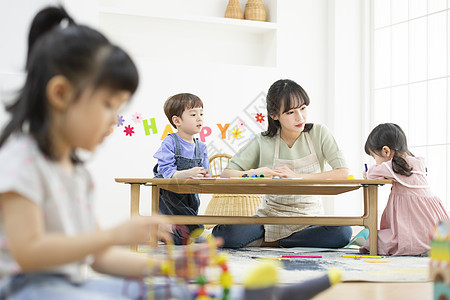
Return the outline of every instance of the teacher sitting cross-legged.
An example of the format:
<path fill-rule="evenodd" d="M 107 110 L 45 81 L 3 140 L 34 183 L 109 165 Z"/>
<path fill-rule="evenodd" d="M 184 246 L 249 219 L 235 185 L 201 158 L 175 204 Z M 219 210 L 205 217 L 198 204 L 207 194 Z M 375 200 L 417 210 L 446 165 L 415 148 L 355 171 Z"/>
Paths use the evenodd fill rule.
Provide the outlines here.
<path fill-rule="evenodd" d="M 234 155 L 226 169 L 222 172 L 221 177 L 236 177 L 246 174 L 250 176 L 254 174 L 272 178 L 276 176 L 284 178 L 323 179 L 347 179 L 349 172 L 341 151 L 329 129 L 325 125 L 306 123 L 308 108 L 310 101 L 308 95 L 302 87 L 292 80 L 277 80 L 269 89 L 266 100 L 267 104 L 268 129 L 252 139 Z M 218 225 L 213 228 L 213 236 L 224 238 L 224 248 L 237 248 L 253 246 L 284 247 L 317 247 L 338 248 L 347 245 L 351 237 L 352 229 L 348 226 L 271 225 L 262 225 L 258 224 L 244 225 Z M 257 208 L 257 216 L 296 216 L 319 215 L 323 214 L 323 210 L 320 196 L 294 195 L 264 195 L 261 205 Z M 333 170 L 325 171 L 326 162 L 330 165 Z"/>

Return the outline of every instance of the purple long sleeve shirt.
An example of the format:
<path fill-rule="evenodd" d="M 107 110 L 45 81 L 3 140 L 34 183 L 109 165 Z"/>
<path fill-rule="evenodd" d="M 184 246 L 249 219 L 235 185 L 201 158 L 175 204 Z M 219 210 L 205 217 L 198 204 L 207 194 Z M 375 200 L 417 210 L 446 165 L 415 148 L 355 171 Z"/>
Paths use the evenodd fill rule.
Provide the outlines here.
<path fill-rule="evenodd" d="M 175 142 L 173 138 L 168 135 L 163 141 L 160 147 L 154 155 L 153 157 L 158 160 L 158 168 L 164 178 L 171 178 L 177 170 L 175 163 Z M 182 150 L 182 156 L 188 158 L 195 158 L 195 143 L 191 143 L 186 141 L 182 139 L 177 135 L 179 139 Z M 209 161 L 207 152 L 207 148 L 205 143 L 199 141 L 200 151 L 201 156 L 202 160 L 202 166 L 209 171 Z"/>

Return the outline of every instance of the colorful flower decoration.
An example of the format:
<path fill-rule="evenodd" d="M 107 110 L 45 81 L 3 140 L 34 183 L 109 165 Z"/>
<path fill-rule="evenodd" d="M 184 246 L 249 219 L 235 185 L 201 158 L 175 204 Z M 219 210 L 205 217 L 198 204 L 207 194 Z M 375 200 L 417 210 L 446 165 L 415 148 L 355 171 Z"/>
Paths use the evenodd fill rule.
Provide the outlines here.
<path fill-rule="evenodd" d="M 235 138 L 237 139 L 241 137 L 241 133 L 243 133 L 238 129 L 240 128 L 236 128 L 232 131 L 232 135 L 234 139 Z"/>
<path fill-rule="evenodd" d="M 257 113 L 255 117 L 256 118 L 256 122 L 257 122 L 261 123 L 265 121 L 264 118 L 266 117 L 261 114 L 263 113 Z"/>
<path fill-rule="evenodd" d="M 134 127 L 132 127 L 129 125 L 127 126 L 125 126 L 125 130 L 124 131 L 126 134 L 126 136 L 132 136 L 135 132 L 133 131 Z"/>
<path fill-rule="evenodd" d="M 241 120 L 239 120 L 237 126 L 239 129 L 243 130 L 245 126 L 245 122 Z"/>
<path fill-rule="evenodd" d="M 118 127 L 122 126 L 125 120 L 124 120 L 123 116 L 119 115 L 117 117 L 117 127 Z"/>
<path fill-rule="evenodd" d="M 136 123 L 140 123 L 142 119 L 141 114 L 142 113 L 137 113 L 136 111 L 136 113 L 132 115 L 132 120 Z"/>

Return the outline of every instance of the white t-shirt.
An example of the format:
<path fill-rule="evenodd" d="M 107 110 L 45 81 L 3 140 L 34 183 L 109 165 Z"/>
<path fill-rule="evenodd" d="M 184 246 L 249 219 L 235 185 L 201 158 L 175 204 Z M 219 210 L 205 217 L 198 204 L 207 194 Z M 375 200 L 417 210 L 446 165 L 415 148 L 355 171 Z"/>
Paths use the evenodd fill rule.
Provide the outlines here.
<path fill-rule="evenodd" d="M 95 229 L 95 223 L 93 215 L 93 198 L 94 186 L 90 175 L 86 169 L 81 165 L 76 166 L 74 172 L 70 174 L 60 166 L 42 154 L 35 140 L 27 134 L 11 137 L 0 149 L 0 193 L 15 192 L 37 204 L 42 210 L 46 232 L 64 234 L 68 236 L 72 236 Z M 8 242 L 4 230 L 3 220 L 0 213 L 0 278 L 20 272 L 20 268 L 9 251 Z M 66 274 L 73 282 L 79 282 L 83 280 L 81 267 L 85 265 L 86 259 L 81 261 L 46 269 L 44 272 Z"/>

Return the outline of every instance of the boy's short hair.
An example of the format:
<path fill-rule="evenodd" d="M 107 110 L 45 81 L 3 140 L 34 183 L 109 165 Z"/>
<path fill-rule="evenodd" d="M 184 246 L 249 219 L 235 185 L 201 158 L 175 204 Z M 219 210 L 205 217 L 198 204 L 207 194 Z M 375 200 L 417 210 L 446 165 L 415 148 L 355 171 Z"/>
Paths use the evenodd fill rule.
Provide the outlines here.
<path fill-rule="evenodd" d="M 164 104 L 164 111 L 166 116 L 173 127 L 177 128 L 175 124 L 173 123 L 172 118 L 174 115 L 180 117 L 185 110 L 199 107 L 203 108 L 203 104 L 201 100 L 198 96 L 188 93 L 181 93 L 172 96 L 167 99 Z"/>

